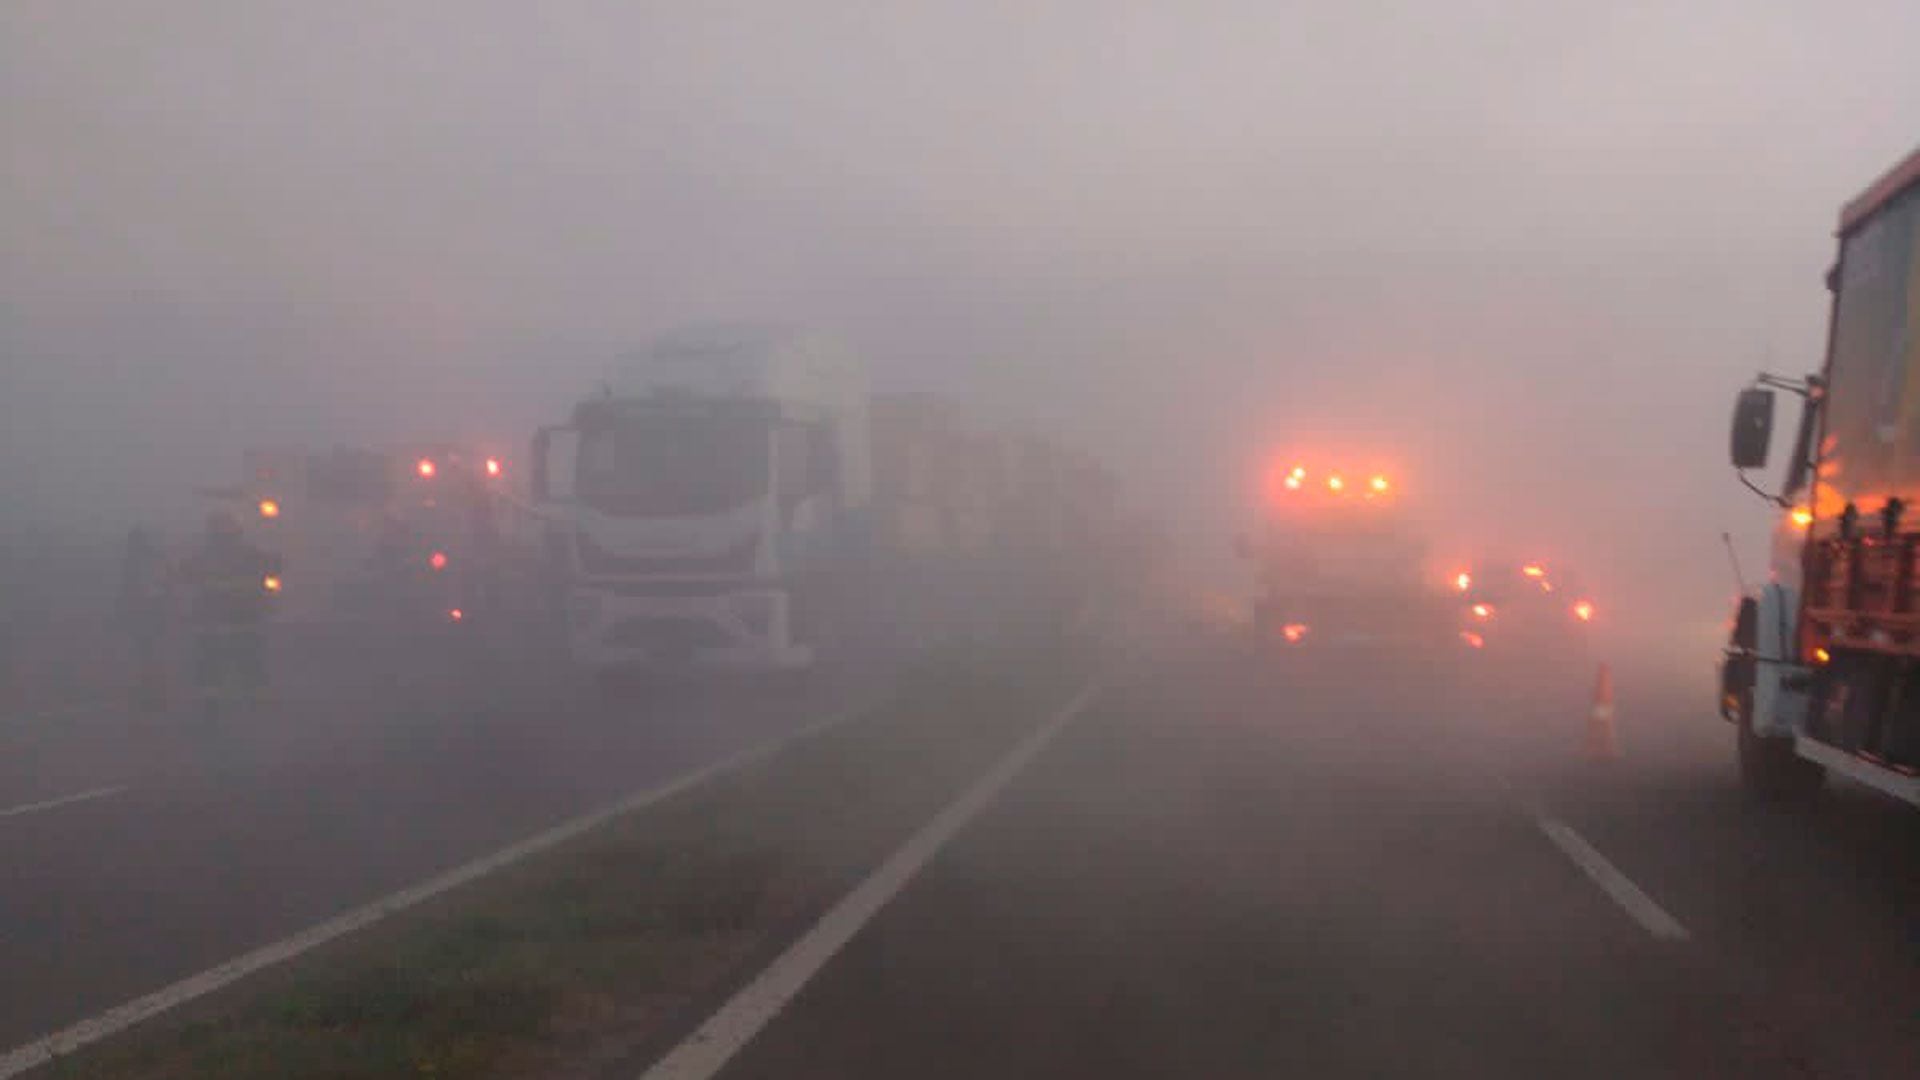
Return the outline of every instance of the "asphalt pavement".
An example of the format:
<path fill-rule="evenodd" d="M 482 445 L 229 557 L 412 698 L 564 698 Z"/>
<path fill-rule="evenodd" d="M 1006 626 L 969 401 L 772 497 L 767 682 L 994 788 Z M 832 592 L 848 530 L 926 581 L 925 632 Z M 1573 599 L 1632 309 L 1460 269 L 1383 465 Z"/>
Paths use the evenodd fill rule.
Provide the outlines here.
<path fill-rule="evenodd" d="M 364 627 L 281 627 L 275 629 L 274 688 L 267 703 L 210 721 L 185 700 L 156 715 L 127 706 L 124 669 L 104 654 L 71 700 L 37 693 L 30 706 L 0 717 L 0 1049 L 64 1027 L 607 804 L 876 697 L 888 677 L 877 665 L 809 683 L 683 681 L 625 686 L 608 695 L 548 659 L 368 633 Z"/>
<path fill-rule="evenodd" d="M 1920 1060 L 1920 813 L 1844 783 L 1807 808 L 1753 807 L 1737 793 L 1729 730 L 1713 714 L 1710 657 L 1617 663 L 1619 760 L 1589 761 L 1583 752 L 1594 657 L 1534 666 L 1469 653 L 1253 652 L 1218 637 L 1179 635 L 1129 655 L 1093 700 L 727 1066 L 724 1077 L 975 1076 L 1908 1076 Z M 608 802 L 877 695 L 888 677 L 881 667 L 811 686 L 686 683 L 631 687 L 609 698 L 532 657 L 480 657 L 356 635 L 282 635 L 276 698 L 257 713 L 209 725 L 187 708 L 148 717 L 106 698 L 6 717 L 0 725 L 0 1043 L 16 1044 L 233 957 Z"/>
<path fill-rule="evenodd" d="M 1126 664 L 1096 703 L 846 945 L 720 1075 L 727 1077 L 1126 1077 L 1131 1076 L 1896 1077 L 1920 1074 L 1920 814 L 1845 784 L 1810 808 L 1754 808 L 1736 791 L 1730 730 L 1714 716 L 1709 657 L 1617 668 L 1619 761 L 1590 761 L 1582 754 L 1593 671 L 1584 664 L 1535 667 L 1462 654 L 1253 655 L 1218 640 L 1189 640 Z"/>

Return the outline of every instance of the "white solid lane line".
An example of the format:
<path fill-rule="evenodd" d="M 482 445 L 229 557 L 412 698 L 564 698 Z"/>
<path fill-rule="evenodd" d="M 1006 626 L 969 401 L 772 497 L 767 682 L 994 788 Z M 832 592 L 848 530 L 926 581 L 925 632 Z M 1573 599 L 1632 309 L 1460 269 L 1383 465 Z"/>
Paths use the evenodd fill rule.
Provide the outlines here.
<path fill-rule="evenodd" d="M 634 793 L 610 805 L 572 819 L 430 879 L 347 912 L 55 1032 L 0 1054 L 0 1080 L 6 1080 L 220 989 L 258 971 L 286 961 L 415 906 L 438 895 L 516 863 L 621 816 L 666 799 L 705 782 L 770 757 L 786 747 L 867 714 L 868 709 L 854 709 L 828 717 L 657 786 Z"/>
<path fill-rule="evenodd" d="M 87 801 L 110 797 L 126 791 L 126 786 L 107 786 L 96 788 L 52 799 L 12 807 L 0 810 L 0 819 L 36 813 Z"/>
<path fill-rule="evenodd" d="M 704 1080 L 713 1076 L 798 994 L 818 971 L 934 857 L 944 845 L 996 797 L 1013 778 L 1092 702 L 1098 690 L 1098 680 L 1085 685 L 1071 700 L 916 833 L 753 980 L 676 1047 L 643 1074 L 642 1080 Z"/>
<path fill-rule="evenodd" d="M 1687 941 L 1691 936 L 1686 928 L 1662 908 L 1564 821 L 1536 812 L 1534 820 L 1539 829 L 1612 899 L 1657 940 Z"/>

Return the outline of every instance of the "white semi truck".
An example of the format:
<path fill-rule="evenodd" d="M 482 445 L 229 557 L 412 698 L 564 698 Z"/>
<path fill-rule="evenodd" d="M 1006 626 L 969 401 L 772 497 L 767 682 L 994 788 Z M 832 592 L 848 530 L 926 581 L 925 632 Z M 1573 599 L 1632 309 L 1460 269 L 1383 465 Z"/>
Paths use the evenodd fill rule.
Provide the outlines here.
<path fill-rule="evenodd" d="M 777 328 L 719 325 L 674 332 L 614 364 L 604 381 L 575 406 L 569 424 L 542 429 L 534 439 L 532 469 L 535 498 L 553 521 L 549 551 L 564 597 L 568 647 L 577 664 L 597 670 L 652 666 L 801 670 L 813 667 L 836 636 L 847 587 L 861 560 L 862 515 L 871 489 L 869 401 L 865 370 L 851 351 L 823 337 Z"/>

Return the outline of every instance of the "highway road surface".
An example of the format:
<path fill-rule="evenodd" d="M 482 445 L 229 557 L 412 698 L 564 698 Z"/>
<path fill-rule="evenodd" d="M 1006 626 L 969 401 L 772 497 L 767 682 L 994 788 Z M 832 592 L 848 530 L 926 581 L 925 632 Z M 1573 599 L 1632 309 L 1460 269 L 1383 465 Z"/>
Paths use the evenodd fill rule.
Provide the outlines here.
<path fill-rule="evenodd" d="M 188 707 L 149 717 L 119 702 L 119 671 L 105 664 L 89 687 L 95 695 L 0 716 L 0 1045 L 17 1045 L 317 924 L 570 819 L 876 697 L 887 676 L 877 668 L 815 685 L 641 686 L 608 696 L 530 657 L 485 661 L 357 631 L 278 627 L 275 699 L 257 711 L 210 724 Z"/>
<path fill-rule="evenodd" d="M 1735 792 L 1730 731 L 1713 715 L 1707 658 L 1684 669 L 1622 666 L 1618 721 L 1623 760 L 1600 765 L 1580 755 L 1591 671 L 1475 671 L 1464 657 L 1258 657 L 1191 641 L 1121 669 L 1096 699 L 722 1067 L 722 1077 L 1167 1077 L 1171 1076 L 1892 1077 L 1920 1074 L 1920 816 L 1850 787 L 1803 811 L 1751 808 Z"/>
<path fill-rule="evenodd" d="M 1905 1076 L 1920 1056 L 1920 814 L 1845 785 L 1806 809 L 1753 808 L 1736 793 L 1728 729 L 1712 715 L 1710 662 L 1617 664 L 1620 761 L 1592 762 L 1581 755 L 1592 671 L 1584 664 L 1527 672 L 1471 653 L 1274 655 L 1190 634 L 1136 652 L 882 904 L 763 1027 L 737 1032 L 722 1077 L 985 1076 Z M 349 635 L 305 644 L 275 704 L 247 722 L 207 728 L 183 713 L 152 721 L 107 702 L 6 718 L 0 773 L 0 1039 L 14 1045 L 284 936 L 588 810 L 876 696 L 887 675 L 879 668 L 813 688 L 656 686 L 606 700 L 534 663 L 477 665 Z"/>

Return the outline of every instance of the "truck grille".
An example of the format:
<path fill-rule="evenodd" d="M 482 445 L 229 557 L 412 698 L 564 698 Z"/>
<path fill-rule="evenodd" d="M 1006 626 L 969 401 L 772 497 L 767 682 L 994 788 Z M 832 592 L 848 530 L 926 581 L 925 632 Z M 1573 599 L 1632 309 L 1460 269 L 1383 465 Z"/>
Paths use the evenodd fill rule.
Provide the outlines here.
<path fill-rule="evenodd" d="M 722 629 L 710 621 L 683 617 L 648 617 L 623 620 L 610 627 L 603 637 L 607 644 L 623 648 L 635 648 L 657 657 L 689 657 L 702 650 L 728 646 L 732 641 Z"/>
<path fill-rule="evenodd" d="M 662 575 L 743 575 L 751 572 L 758 545 L 758 536 L 750 536 L 733 547 L 711 555 L 658 557 L 637 557 L 614 555 L 597 546 L 587 536 L 578 537 L 578 549 L 581 568 L 588 575 L 631 576 Z"/>

